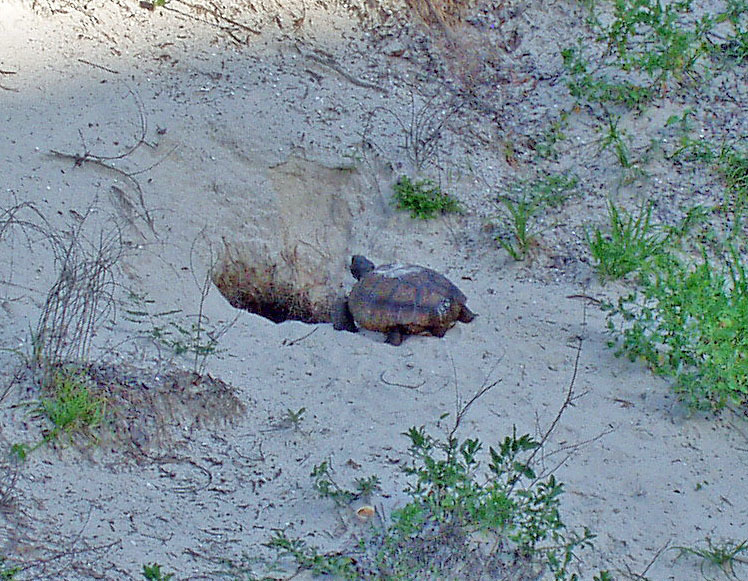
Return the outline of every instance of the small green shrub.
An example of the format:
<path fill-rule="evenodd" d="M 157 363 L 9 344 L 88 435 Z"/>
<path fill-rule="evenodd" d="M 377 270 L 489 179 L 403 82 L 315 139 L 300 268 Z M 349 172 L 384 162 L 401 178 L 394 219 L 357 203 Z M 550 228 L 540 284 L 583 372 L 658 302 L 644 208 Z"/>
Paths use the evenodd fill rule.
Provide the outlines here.
<path fill-rule="evenodd" d="M 568 78 L 567 86 L 571 95 L 579 102 L 598 103 L 609 103 L 623 105 L 629 108 L 638 107 L 653 100 L 656 94 L 654 89 L 629 80 L 618 78 L 612 80 L 606 76 L 590 72 L 591 65 L 584 53 L 581 41 L 577 47 L 570 47 L 562 50 L 561 55 Z"/>
<path fill-rule="evenodd" d="M 353 558 L 341 555 L 320 553 L 315 547 L 311 547 L 301 539 L 290 538 L 282 531 L 276 531 L 273 537 L 264 545 L 277 551 L 280 557 L 292 557 L 301 569 L 309 570 L 314 575 L 336 575 L 348 579 L 358 579 Z"/>
<path fill-rule="evenodd" d="M 621 340 L 610 344 L 618 347 L 617 354 L 626 354 L 632 360 L 642 357 L 655 372 L 673 377 L 675 391 L 690 406 L 696 409 L 720 409 L 729 404 L 748 406 L 748 277 L 737 251 L 728 247 L 726 255 L 709 258 L 704 251 L 700 261 L 686 263 L 669 253 L 659 256 L 651 267 L 640 278 L 641 288 L 619 299 L 616 305 L 608 305 L 608 329 Z"/>
<path fill-rule="evenodd" d="M 106 419 L 107 401 L 105 397 L 95 395 L 91 390 L 91 381 L 85 369 L 74 366 L 60 366 L 50 370 L 42 387 L 42 394 L 38 402 L 33 403 L 32 413 L 45 418 L 52 424 L 52 428 L 46 431 L 42 440 L 34 444 L 17 443 L 12 445 L 9 451 L 22 461 L 31 453 L 43 445 L 56 440 L 64 434 L 71 440 L 76 436 L 82 435 L 87 438 L 96 439 L 94 432 Z"/>
<path fill-rule="evenodd" d="M 92 394 L 88 377 L 84 370 L 61 368 L 54 373 L 52 382 L 45 387 L 50 394 L 42 397 L 37 409 L 53 423 L 54 427 L 50 435 L 51 440 L 61 433 L 86 432 L 100 425 L 105 417 L 106 401 L 103 397 Z"/>
<path fill-rule="evenodd" d="M 596 33 L 598 42 L 608 47 L 601 62 L 592 72 L 585 44 L 580 40 L 576 46 L 563 49 L 562 56 L 568 78 L 567 85 L 572 96 L 585 102 L 622 104 L 628 107 L 640 106 L 657 96 L 670 77 L 679 80 L 696 69 L 697 63 L 709 52 L 707 36 L 724 13 L 715 16 L 707 14 L 695 22 L 691 17 L 691 0 L 664 3 L 659 0 L 616 0 L 613 4 L 613 17 L 604 24 L 597 17 L 591 4 L 588 23 Z"/>
<path fill-rule="evenodd" d="M 607 120 L 608 124 L 607 133 L 604 134 L 600 141 L 600 151 L 612 148 L 621 167 L 624 168 L 632 168 L 631 154 L 630 149 L 625 139 L 626 132 L 618 127 L 620 121 L 620 117 L 614 116 L 608 116 Z"/>
<path fill-rule="evenodd" d="M 593 535 L 587 530 L 580 534 L 566 531 L 560 516 L 559 506 L 563 488 L 553 477 L 539 478 L 524 458 L 540 445 L 529 435 L 506 437 L 497 448 L 490 447 L 486 455 L 478 439 L 459 440 L 450 434 L 446 439 L 434 438 L 423 428 L 412 427 L 405 434 L 410 441 L 409 453 L 411 461 L 404 470 L 411 480 L 407 490 L 411 501 L 391 515 L 391 526 L 371 529 L 354 549 L 340 553 L 322 553 L 298 539 L 291 539 L 283 532 L 277 532 L 268 544 L 282 555 L 292 557 L 300 567 L 316 574 L 335 574 L 347 579 L 408 580 L 460 578 L 460 571 L 480 572 L 518 581 L 537 578 L 542 571 L 550 572 L 555 580 L 578 579 L 570 570 L 575 550 L 590 545 Z M 337 501 L 348 502 L 350 495 L 340 495 L 341 488 L 330 483 L 329 471 L 325 463 L 312 473 L 319 491 Z M 482 456 L 487 456 L 486 468 L 482 468 Z"/>
<path fill-rule="evenodd" d="M 220 352 L 219 347 L 219 337 L 226 332 L 228 325 L 221 328 L 211 324 L 206 316 L 201 313 L 195 316 L 195 321 L 188 323 L 176 316 L 182 313 L 181 309 L 175 309 L 152 313 L 151 306 L 156 302 L 145 295 L 130 292 L 128 298 L 130 305 L 124 310 L 126 320 L 137 324 L 146 326 L 146 336 L 152 340 L 157 346 L 167 348 L 177 356 L 188 355 L 194 355 L 194 371 L 202 374 L 207 358 Z"/>
<path fill-rule="evenodd" d="M 413 182 L 406 176 L 402 176 L 394 186 L 394 199 L 397 209 L 408 210 L 412 218 L 423 219 L 429 219 L 441 214 L 460 211 L 460 206 L 457 200 L 444 192 L 430 180 L 426 179 Z"/>
<path fill-rule="evenodd" d="M 619 279 L 630 273 L 644 268 L 647 263 L 663 252 L 666 238 L 651 221 L 652 203 L 643 204 L 637 216 L 621 210 L 611 201 L 608 208 L 610 230 L 607 234 L 598 228 L 591 234 L 588 230 L 586 237 L 598 273 L 602 278 Z"/>
<path fill-rule="evenodd" d="M 535 230 L 532 218 L 540 211 L 541 207 L 537 201 L 525 199 L 515 201 L 506 196 L 501 196 L 497 199 L 503 207 L 504 216 L 509 225 L 510 231 L 510 236 L 499 236 L 497 240 L 502 248 L 504 248 L 515 261 L 521 261 L 526 257 L 535 239 Z"/>

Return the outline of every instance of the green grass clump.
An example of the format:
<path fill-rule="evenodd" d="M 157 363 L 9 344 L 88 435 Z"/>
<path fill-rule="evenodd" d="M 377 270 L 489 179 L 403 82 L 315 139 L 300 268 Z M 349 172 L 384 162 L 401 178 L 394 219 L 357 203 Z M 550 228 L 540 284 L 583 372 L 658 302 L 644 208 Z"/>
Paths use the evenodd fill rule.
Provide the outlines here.
<path fill-rule="evenodd" d="M 594 260 L 596 270 L 601 277 L 611 279 L 619 279 L 630 273 L 641 269 L 656 256 L 662 253 L 666 238 L 651 221 L 652 203 L 644 204 L 636 216 L 618 208 L 614 203 L 610 202 L 608 207 L 609 233 L 605 233 L 597 227 L 593 233 L 587 232 L 587 242 Z"/>
<path fill-rule="evenodd" d="M 614 0 L 612 19 L 603 24 L 595 12 L 595 6 L 590 2 L 588 23 L 597 36 L 597 41 L 606 48 L 601 63 L 593 68 L 591 63 L 600 61 L 599 57 L 588 56 L 588 50 L 581 40 L 576 46 L 563 49 L 562 56 L 568 77 L 567 82 L 571 95 L 579 100 L 594 103 L 622 104 L 628 107 L 640 106 L 658 96 L 666 82 L 673 78 L 679 81 L 695 71 L 699 62 L 709 51 L 708 35 L 723 15 L 705 15 L 696 22 L 692 17 L 691 0 L 664 3 L 660 0 Z"/>
<path fill-rule="evenodd" d="M 430 180 L 426 179 L 413 182 L 406 176 L 402 176 L 394 186 L 394 199 L 397 209 L 408 210 L 412 218 L 423 219 L 430 219 L 439 214 L 460 212 L 460 205 L 456 199 L 444 192 Z"/>
<path fill-rule="evenodd" d="M 379 478 L 375 475 L 364 478 L 360 478 L 356 480 L 356 490 L 348 490 L 343 488 L 338 485 L 334 478 L 334 473 L 330 461 L 325 461 L 320 464 L 314 466 L 311 476 L 313 479 L 313 486 L 322 497 L 330 498 L 334 500 L 336 504 L 343 506 L 348 504 L 363 497 L 367 497 L 380 489 L 380 483 Z"/>
<path fill-rule="evenodd" d="M 54 425 L 57 432 L 69 433 L 73 431 L 99 426 L 104 416 L 106 402 L 103 398 L 92 395 L 88 383 L 87 376 L 83 371 L 63 369 L 57 372 L 52 383 L 49 387 L 51 391 L 50 396 L 41 398 L 39 410 L 44 413 Z"/>
<path fill-rule="evenodd" d="M 571 175 L 558 174 L 545 176 L 535 181 L 518 181 L 513 185 L 509 194 L 498 196 L 497 200 L 501 208 L 501 213 L 498 217 L 505 226 L 505 231 L 496 238 L 500 246 L 505 249 L 514 260 L 519 261 L 525 258 L 534 243 L 538 228 L 535 218 L 540 212 L 549 207 L 555 207 L 560 205 L 570 197 L 571 193 L 578 185 L 578 177 Z"/>
<path fill-rule="evenodd" d="M 317 574 L 335 574 L 347 579 L 421 580 L 426 579 L 455 579 L 469 571 L 476 575 L 507 574 L 518 581 L 537 578 L 544 571 L 558 581 L 578 579 L 570 570 L 576 549 L 591 545 L 593 535 L 585 529 L 581 534 L 567 531 L 561 519 L 559 508 L 563 487 L 553 476 L 540 478 L 526 460 L 539 445 L 531 436 L 513 434 L 485 453 L 479 439 L 458 440 L 451 433 L 444 439 L 434 438 L 423 428 L 412 427 L 405 434 L 410 441 L 410 462 L 404 470 L 411 480 L 406 490 L 410 500 L 404 507 L 392 513 L 390 526 L 375 526 L 349 551 L 326 554 L 282 532 L 277 533 L 268 544 L 282 555 L 293 557 L 299 567 Z M 341 498 L 341 487 L 327 484 L 317 490 L 339 502 Z M 315 466 L 314 478 L 319 482 L 320 472 Z M 323 471 L 324 481 L 330 474 Z"/>
<path fill-rule="evenodd" d="M 45 418 L 53 425 L 44 435 L 41 441 L 33 445 L 15 444 L 11 447 L 11 451 L 22 460 L 30 453 L 47 443 L 57 440 L 60 436 L 65 435 L 71 440 L 79 434 L 95 440 L 94 430 L 102 424 L 106 417 L 107 400 L 102 396 L 95 395 L 91 390 L 91 381 L 85 369 L 69 366 L 52 370 L 42 387 L 42 395 L 34 407 L 32 412 Z"/>
<path fill-rule="evenodd" d="M 642 274 L 639 288 L 618 300 L 617 306 L 609 305 L 608 329 L 620 338 L 617 354 L 627 354 L 631 360 L 642 358 L 658 373 L 675 378 L 674 390 L 691 408 L 719 410 L 729 404 L 744 407 L 748 405 L 748 276 L 737 252 L 729 247 L 724 255 L 711 258 L 704 252 L 699 262 L 685 262 L 668 253 L 657 258 L 654 265 Z"/>

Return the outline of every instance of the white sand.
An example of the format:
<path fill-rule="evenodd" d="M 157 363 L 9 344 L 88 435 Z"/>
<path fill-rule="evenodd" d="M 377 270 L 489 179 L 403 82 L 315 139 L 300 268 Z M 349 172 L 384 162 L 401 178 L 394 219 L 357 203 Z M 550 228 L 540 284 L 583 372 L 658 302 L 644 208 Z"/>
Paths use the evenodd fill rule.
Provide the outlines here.
<path fill-rule="evenodd" d="M 465 110 L 457 129 L 445 130 L 442 151 L 425 175 L 440 176 L 467 209 L 464 215 L 417 223 L 390 206 L 391 183 L 410 168 L 398 119 L 408 119 L 415 75 L 431 66 L 417 49 L 418 27 L 408 37 L 395 22 L 408 12 L 396 2 L 389 3 L 394 15 L 376 35 L 341 7 L 295 2 L 223 3 L 225 15 L 260 32 L 220 22 L 177 1 L 151 13 L 132 2 L 102 1 L 53 13 L 10 1 L 0 5 L 0 160 L 3 209 L 28 200 L 60 231 L 94 206 L 86 224 L 92 238 L 111 216 L 121 224 L 125 250 L 117 271 L 120 300 L 126 287 L 152 298 L 151 313 L 178 309 L 187 326 L 200 309 L 200 285 L 224 241 L 275 255 L 296 244 L 303 262 L 319 256 L 348 288 L 354 280 L 344 270 L 351 253 L 365 253 L 376 262 L 422 263 L 447 274 L 465 293 L 478 318 L 469 325 L 459 324 L 442 339 L 415 336 L 396 349 L 375 334 L 335 332 L 330 324 L 274 323 L 234 308 L 213 288 L 203 307 L 213 326 L 239 318 L 220 340 L 220 353 L 206 360 L 205 372 L 234 386 L 247 409 L 231 422 L 195 426 L 187 419 L 176 425 L 172 443 L 152 446 L 149 459 L 137 461 L 120 449 L 40 448 L 20 468 L 11 510 L 0 516 L 0 552 L 16 563 L 34 564 L 19 579 L 137 579 L 144 563 L 157 562 L 180 579 L 217 579 L 218 559 L 270 555 L 261 545 L 278 527 L 330 550 L 342 545 L 357 524 L 312 490 L 309 474 L 314 465 L 331 458 L 341 482 L 375 473 L 385 489 L 374 501 L 386 511 L 404 502 L 405 429 L 425 424 L 437 434 L 436 420 L 487 382 L 500 382 L 472 408 L 459 434 L 495 444 L 516 426 L 520 433 L 542 434 L 556 416 L 570 382 L 579 336 L 584 338 L 574 401 L 550 439 L 542 466 L 566 484 L 562 513 L 569 527 L 587 526 L 598 535 L 594 550 L 579 553 L 588 579 L 599 567 L 641 573 L 664 545 L 694 545 L 706 537 L 742 540 L 748 531 L 747 428 L 737 420 L 689 417 L 662 380 L 640 365 L 616 359 L 606 343 L 604 314 L 569 295 L 613 296 L 621 289 L 599 286 L 584 256 L 583 223 L 603 220 L 606 195 L 617 178 L 614 159 L 591 148 L 560 160 L 557 171 L 570 167 L 579 174 L 585 195 L 554 217 L 556 226 L 541 234 L 534 263 L 514 263 L 497 247 L 483 221 L 498 210 L 490 201 L 513 179 L 532 175 L 531 157 L 521 157 L 526 138 L 568 102 L 562 85 L 542 80 L 530 97 L 530 77 L 561 71 L 558 49 L 576 16 L 562 3 L 535 2 L 494 36 L 515 30 L 527 41 L 506 61 L 505 76 L 515 81 L 492 102 L 501 115 Z M 48 246 L 17 233 L 3 242 L 2 346 L 26 352 L 54 273 Z M 97 332 L 94 357 L 160 372 L 173 364 L 189 370 L 193 362 L 147 340 L 149 325 L 127 322 L 122 305 Z M 43 422 L 18 404 L 35 396 L 23 383 L 2 400 L 1 445 L 39 441 Z M 698 578 L 698 561 L 664 551 L 646 572 L 654 580 Z M 137 144 L 143 116 L 146 142 L 129 155 L 106 163 L 136 178 L 142 190 L 142 203 L 131 179 L 98 164 L 51 155 L 49 151 L 115 157 Z M 637 196 L 637 187 L 664 190 L 684 179 L 657 164 L 657 185 L 631 186 L 620 195 Z M 306 410 L 298 429 L 280 424 L 287 411 Z M 508 141 L 517 144 L 519 163 L 503 156 Z M 9 378 L 19 359 L 4 352 L 4 367 Z M 420 82 L 414 84 L 428 95 L 438 89 Z M 361 149 L 362 136 L 375 147 Z"/>

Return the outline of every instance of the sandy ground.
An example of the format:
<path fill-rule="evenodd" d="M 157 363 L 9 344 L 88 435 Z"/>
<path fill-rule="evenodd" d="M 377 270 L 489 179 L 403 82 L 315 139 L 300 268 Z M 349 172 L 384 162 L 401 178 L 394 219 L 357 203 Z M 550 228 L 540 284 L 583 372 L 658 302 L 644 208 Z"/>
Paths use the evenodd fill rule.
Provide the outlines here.
<path fill-rule="evenodd" d="M 624 185 L 610 152 L 599 153 L 584 113 L 567 131 L 571 145 L 559 159 L 536 168 L 528 146 L 570 101 L 558 77 L 562 68 L 558 51 L 580 25 L 581 9 L 573 2 L 486 3 L 473 21 L 461 14 L 430 35 L 405 3 L 222 2 L 221 17 L 176 1 L 152 11 L 125 0 L 88 3 L 0 3 L 0 158 L 3 211 L 30 201 L 56 232 L 81 226 L 88 241 L 112 230 L 122 234 L 115 286 L 116 306 L 97 329 L 91 359 L 132 371 L 144 399 L 129 399 L 134 424 L 98 446 L 46 446 L 34 451 L 20 468 L 5 467 L 0 554 L 24 568 L 18 579 L 138 579 L 144 563 L 157 562 L 180 579 L 218 579 L 222 561 L 270 555 L 262 545 L 276 528 L 334 550 L 363 526 L 311 489 L 311 467 L 330 458 L 342 483 L 377 473 L 384 489 L 373 501 L 383 514 L 404 503 L 405 429 L 426 424 L 437 433 L 439 418 L 488 383 L 498 382 L 471 410 L 459 432 L 494 444 L 513 429 L 539 435 L 551 424 L 566 396 L 580 339 L 582 347 L 574 400 L 549 440 L 541 467 L 566 484 L 562 513 L 569 527 L 587 526 L 598 535 L 594 549 L 580 553 L 580 570 L 589 579 L 600 568 L 647 575 L 652 580 L 697 579 L 700 564 L 663 547 L 700 544 L 706 539 L 743 539 L 748 528 L 748 429 L 739 419 L 689 416 L 662 381 L 639 364 L 617 359 L 606 345 L 604 313 L 571 296 L 614 297 L 620 288 L 598 285 L 584 249 L 584 223 L 604 221 L 607 195 L 634 202 L 644 192 L 661 195 L 657 215 L 666 219 L 685 183 L 707 197 L 717 180 L 652 160 L 648 180 Z M 326 269 L 325 278 L 341 293 L 354 282 L 344 271 L 351 253 L 365 253 L 377 262 L 420 262 L 445 273 L 461 287 L 478 317 L 471 325 L 459 324 L 442 339 L 415 336 L 396 349 L 374 333 L 336 333 L 330 324 L 276 323 L 232 307 L 214 287 L 203 299 L 202 284 L 227 245 L 255 256 L 295 250 L 300 264 Z M 437 79 L 451 77 L 485 89 L 445 129 L 420 173 L 437 179 L 464 204 L 464 214 L 416 223 L 389 203 L 392 183 L 416 164 L 402 127 L 426 102 L 445 112 L 453 101 Z M 517 264 L 498 248 L 487 220 L 498 212 L 494 199 L 511 181 L 545 171 L 575 171 L 582 193 L 548 219 L 532 260 Z M 15 228 L 2 233 L 2 347 L 25 354 L 56 271 L 45 236 Z M 24 404 L 38 394 L 22 380 L 5 392 L 0 411 L 1 446 L 39 441 L 44 425 Z M 218 353 L 197 361 L 152 340 L 152 329 L 173 320 L 188 328 L 201 311 L 220 340 Z M 233 387 L 235 401 L 217 381 L 209 399 L 188 377 L 168 382 L 175 369 L 193 370 L 197 369 Z M 646 114 L 663 119 L 684 103 L 676 96 Z M 3 350 L 3 369 L 9 382 L 20 360 Z M 298 426 L 287 423 L 287 411 L 306 410 Z M 24 208 L 17 217 L 38 225 L 40 217 Z M 643 144 L 651 137 L 637 134 L 638 118 L 624 120 Z M 151 314 L 135 320 L 126 313 L 135 305 Z M 450 34 L 460 39 L 459 50 L 444 51 Z M 173 400 L 159 394 L 167 384 L 180 390 Z M 484 58 L 492 46 L 502 57 L 491 63 Z M 160 404 L 159 418 L 139 406 Z"/>

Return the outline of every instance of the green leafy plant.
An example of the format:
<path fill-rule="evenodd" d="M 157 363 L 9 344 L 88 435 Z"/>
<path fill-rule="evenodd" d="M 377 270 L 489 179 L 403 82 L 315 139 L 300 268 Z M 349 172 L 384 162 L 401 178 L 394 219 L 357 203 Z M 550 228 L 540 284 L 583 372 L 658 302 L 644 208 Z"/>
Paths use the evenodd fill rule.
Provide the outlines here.
<path fill-rule="evenodd" d="M 567 84 L 572 95 L 578 99 L 593 103 L 615 103 L 633 107 L 648 102 L 661 92 L 662 87 L 671 77 L 680 80 L 694 71 L 700 61 L 709 51 L 708 35 L 718 21 L 727 18 L 726 13 L 715 15 L 706 14 L 696 22 L 691 16 L 691 0 L 680 0 L 666 4 L 660 0 L 614 0 L 613 15 L 602 24 L 591 4 L 588 22 L 597 35 L 597 40 L 607 47 L 602 63 L 592 72 L 584 42 L 578 41 L 577 46 L 564 49 L 562 55 L 569 80 Z"/>
<path fill-rule="evenodd" d="M 608 124 L 607 132 L 602 138 L 600 144 L 600 151 L 612 148 L 618 161 L 622 168 L 628 168 L 632 167 L 631 156 L 630 150 L 625 140 L 625 131 L 619 129 L 618 126 L 620 121 L 620 117 L 614 116 L 608 116 L 607 120 Z"/>
<path fill-rule="evenodd" d="M 686 555 L 691 555 L 701 558 L 701 572 L 705 579 L 707 578 L 705 572 L 706 567 L 716 568 L 722 571 L 728 578 L 735 579 L 739 579 L 735 569 L 739 564 L 745 568 L 748 564 L 748 539 L 738 542 L 729 540 L 716 543 L 709 538 L 706 538 L 706 548 L 678 546 L 672 548 L 679 551 L 678 557 L 682 557 Z"/>
<path fill-rule="evenodd" d="M 617 305 L 608 305 L 608 329 L 621 340 L 610 344 L 618 347 L 617 354 L 627 354 L 631 360 L 642 357 L 656 372 L 675 378 L 674 389 L 689 406 L 698 409 L 720 409 L 729 404 L 744 406 L 748 404 L 748 284 L 748 277 L 740 257 L 734 247 L 728 246 L 723 255 L 710 258 L 704 249 L 700 261 L 685 262 L 668 253 L 661 255 L 640 279 L 641 287 L 618 299 Z"/>
<path fill-rule="evenodd" d="M 331 465 L 330 461 L 324 461 L 320 464 L 314 466 L 311 475 L 313 482 L 313 486 L 322 497 L 330 498 L 341 507 L 349 504 L 353 501 L 363 497 L 367 497 L 380 489 L 380 480 L 375 474 L 369 477 L 356 479 L 356 490 L 351 490 L 345 489 L 338 485 L 334 478 L 334 471 Z"/>
<path fill-rule="evenodd" d="M 155 562 L 151 564 L 144 564 L 142 574 L 144 579 L 148 581 L 168 581 L 175 577 L 173 573 L 166 573 L 161 570 L 161 566 Z"/>
<path fill-rule="evenodd" d="M 652 204 L 648 203 L 642 205 L 637 215 L 622 211 L 611 200 L 608 207 L 608 214 L 610 229 L 607 234 L 597 227 L 592 235 L 588 230 L 586 236 L 588 245 L 594 260 L 597 272 L 604 278 L 619 279 L 634 271 L 643 269 L 649 261 L 663 252 L 667 237 L 651 222 Z"/>
<path fill-rule="evenodd" d="M 304 418 L 306 411 L 306 407 L 302 407 L 295 411 L 289 408 L 287 408 L 286 412 L 281 420 L 280 425 L 293 427 L 294 430 L 299 430 Z"/>
<path fill-rule="evenodd" d="M 322 553 L 298 539 L 291 539 L 284 533 L 277 533 L 268 545 L 295 560 L 298 566 L 318 574 L 336 574 L 348 579 L 418 579 L 431 578 L 450 579 L 462 569 L 513 572 L 513 580 L 536 578 L 540 571 L 547 570 L 558 580 L 578 578 L 569 571 L 576 549 L 590 545 L 593 535 L 587 530 L 580 534 L 567 531 L 561 520 L 559 506 L 563 488 L 553 475 L 540 479 L 526 459 L 541 444 L 528 435 L 518 436 L 515 432 L 485 454 L 480 440 L 470 438 L 460 441 L 451 433 L 444 439 L 435 438 L 422 427 L 412 427 L 405 434 L 410 441 L 409 453 L 411 461 L 404 470 L 411 479 L 406 491 L 411 500 L 404 507 L 393 512 L 390 527 L 372 530 L 351 553 Z M 324 463 L 314 469 L 315 488 L 324 496 L 344 504 L 348 504 L 357 493 L 343 490 L 330 479 L 328 465 Z M 487 459 L 486 469 L 482 468 L 484 455 Z M 359 483 L 359 490 L 369 487 Z"/>
<path fill-rule="evenodd" d="M 397 209 L 408 210 L 412 218 L 429 219 L 441 214 L 460 211 L 460 206 L 457 200 L 441 190 L 432 180 L 425 179 L 413 182 L 406 176 L 402 176 L 394 186 L 394 199 Z"/>
<path fill-rule="evenodd" d="M 23 461 L 34 451 L 43 445 L 56 440 L 64 434 L 71 440 L 78 434 L 96 440 L 94 430 L 100 426 L 106 418 L 107 402 L 105 397 L 94 394 L 91 389 L 92 383 L 85 369 L 73 366 L 61 366 L 49 373 L 42 387 L 42 394 L 38 402 L 33 403 L 32 413 L 45 418 L 52 424 L 52 428 L 45 433 L 41 441 L 34 444 L 16 443 L 11 446 L 11 453 Z"/>
<path fill-rule="evenodd" d="M 308 570 L 314 575 L 337 575 L 347 579 L 357 579 L 353 558 L 347 556 L 321 553 L 315 548 L 310 546 L 301 539 L 289 538 L 284 531 L 276 531 L 270 541 L 264 545 L 275 550 L 282 557 L 290 557 L 294 559 L 300 568 Z"/>
<path fill-rule="evenodd" d="M 748 13 L 748 2 L 745 0 L 728 0 L 725 11 L 716 15 L 714 21 L 717 25 L 728 21 L 732 28 L 731 33 L 720 43 L 711 44 L 710 47 L 712 54 L 725 57 L 733 61 L 739 65 L 744 63 L 748 57 Z"/>
<path fill-rule="evenodd" d="M 501 196 L 497 199 L 503 207 L 504 215 L 510 225 L 510 236 L 499 236 L 497 240 L 503 249 L 504 248 L 515 261 L 521 261 L 526 257 L 535 239 L 535 232 L 533 218 L 541 208 L 540 204 L 534 200 L 522 199 L 515 201 L 507 196 Z"/>
<path fill-rule="evenodd" d="M 637 107 L 651 101 L 655 95 L 655 89 L 624 79 L 611 79 L 606 76 L 601 76 L 590 71 L 591 66 L 584 53 L 583 44 L 580 40 L 577 47 L 570 47 L 562 50 L 561 54 L 565 69 L 568 75 L 567 86 L 572 97 L 581 102 L 618 104 L 631 108 Z"/>
<path fill-rule="evenodd" d="M 99 426 L 105 417 L 106 401 L 104 397 L 92 395 L 87 375 L 84 370 L 62 368 L 56 373 L 53 382 L 45 388 L 50 392 L 48 396 L 43 396 L 40 401 L 38 410 L 46 416 L 52 423 L 54 427 L 50 436 L 54 438 L 61 433 L 68 433 L 86 431 Z"/>
<path fill-rule="evenodd" d="M 6 558 L 0 554 L 0 581 L 13 581 L 16 577 L 17 574 L 21 571 L 20 567 L 12 567 L 6 564 Z"/>
<path fill-rule="evenodd" d="M 665 128 L 675 127 L 677 132 L 677 140 L 678 146 L 669 156 L 670 159 L 683 159 L 691 161 L 701 161 L 707 163 L 712 163 L 717 159 L 718 154 L 713 145 L 706 140 L 701 138 L 695 139 L 691 136 L 693 131 L 693 125 L 691 120 L 694 113 L 694 109 L 688 108 L 680 115 L 671 115 L 666 122 Z"/>
<path fill-rule="evenodd" d="M 152 313 L 151 308 L 155 301 L 142 294 L 130 292 L 128 299 L 131 305 L 124 309 L 126 319 L 137 324 L 149 326 L 146 335 L 158 345 L 168 349 L 178 356 L 185 355 L 194 355 L 194 369 L 198 374 L 203 372 L 207 358 L 218 353 L 219 338 L 226 332 L 230 324 L 221 328 L 210 325 L 206 316 L 201 313 L 195 316 L 195 321 L 187 322 L 176 317 L 183 312 L 179 309 L 173 309 Z"/>
<path fill-rule="evenodd" d="M 543 159 L 557 159 L 558 156 L 557 145 L 566 139 L 564 131 L 568 126 L 568 119 L 569 113 L 565 111 L 560 113 L 559 118 L 550 124 L 537 141 L 534 147 L 536 154 Z"/>

